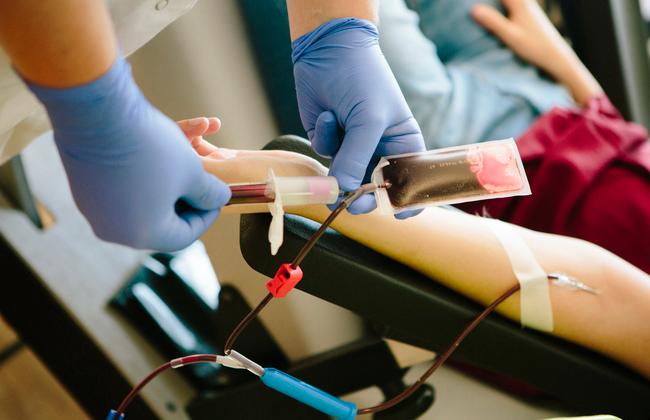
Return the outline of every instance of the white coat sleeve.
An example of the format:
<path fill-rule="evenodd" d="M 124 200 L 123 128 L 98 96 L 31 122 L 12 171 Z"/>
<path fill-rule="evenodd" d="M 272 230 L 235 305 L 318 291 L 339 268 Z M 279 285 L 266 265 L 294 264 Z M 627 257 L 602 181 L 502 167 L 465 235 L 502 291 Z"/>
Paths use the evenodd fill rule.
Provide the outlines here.
<path fill-rule="evenodd" d="M 16 155 L 34 139 L 50 129 L 46 114 L 43 108 L 15 73 L 6 54 L 0 49 L 0 165 Z M 122 55 L 129 55 L 149 41 L 167 26 L 192 8 L 197 0 L 107 0 L 106 4 L 110 12 Z"/>

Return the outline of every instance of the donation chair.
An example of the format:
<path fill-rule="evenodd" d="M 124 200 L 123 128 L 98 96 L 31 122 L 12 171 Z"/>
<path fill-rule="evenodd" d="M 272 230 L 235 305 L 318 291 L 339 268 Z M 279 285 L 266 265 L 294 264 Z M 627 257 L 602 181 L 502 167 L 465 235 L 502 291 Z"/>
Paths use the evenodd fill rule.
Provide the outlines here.
<path fill-rule="evenodd" d="M 356 313 L 368 322 L 370 335 L 393 339 L 437 352 L 443 351 L 471 318 L 482 310 L 481 306 L 419 273 L 363 246 L 329 229 L 302 264 L 304 279 L 296 286 L 301 290 Z M 492 314 L 459 347 L 452 359 L 462 365 L 516 380 L 560 401 L 578 413 L 608 413 L 627 419 L 650 419 L 650 382 L 638 374 L 605 357 L 573 344 L 521 326 L 497 314 Z M 253 269 L 270 277 L 274 275 L 279 265 L 290 260 L 319 225 L 300 216 L 285 216 L 285 240 L 277 256 L 270 256 L 265 238 L 271 218 L 266 213 L 241 216 L 240 243 L 243 256 Z M 269 143 L 265 148 L 295 151 L 324 161 L 314 154 L 307 142 L 295 136 L 283 136 Z"/>
<path fill-rule="evenodd" d="M 378 338 L 390 338 L 437 352 L 444 350 L 465 325 L 482 307 L 415 271 L 346 238 L 330 229 L 318 243 L 303 263 L 304 278 L 297 287 L 306 292 L 352 311 L 368 321 L 368 336 Z M 513 379 L 561 401 L 578 413 L 609 413 L 627 419 L 650 419 L 650 382 L 636 373 L 601 355 L 562 340 L 520 326 L 495 314 L 487 318 L 465 341 L 452 358 L 453 362 Z M 286 8 L 283 1 L 264 2 L 240 0 L 239 4 L 266 89 L 280 131 L 305 137 L 299 118 L 293 82 Z M 285 243 L 276 257 L 269 256 L 268 244 L 259 240 L 266 237 L 270 221 L 270 215 L 256 214 L 241 216 L 240 243 L 245 260 L 257 271 L 272 278 L 280 264 L 290 260 L 305 241 L 319 227 L 316 223 L 297 216 L 285 216 Z M 265 148 L 290 150 L 306 154 L 328 164 L 313 153 L 307 142 L 295 136 L 284 136 L 269 143 Z M 344 373 L 333 369 L 330 376 Z"/>

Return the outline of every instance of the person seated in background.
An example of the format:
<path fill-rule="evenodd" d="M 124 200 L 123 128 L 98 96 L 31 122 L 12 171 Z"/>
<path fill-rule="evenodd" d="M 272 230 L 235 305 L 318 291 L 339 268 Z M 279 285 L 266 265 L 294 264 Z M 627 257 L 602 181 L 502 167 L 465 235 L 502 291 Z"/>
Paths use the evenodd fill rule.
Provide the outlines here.
<path fill-rule="evenodd" d="M 515 136 L 531 185 L 533 195 L 465 204 L 457 207 L 471 213 L 481 213 L 536 230 L 581 238 L 602 246 L 650 273 L 650 145 L 647 132 L 643 127 L 624 121 L 605 95 L 598 83 L 553 26 L 535 0 L 503 0 L 507 17 L 500 12 L 500 0 L 407 0 L 410 10 L 403 0 L 382 0 L 380 10 L 381 44 L 388 61 L 422 130 L 428 149 Z"/>
<path fill-rule="evenodd" d="M 380 45 L 412 111 L 422 130 L 427 148 L 437 148 L 481 141 L 520 136 L 541 115 L 556 107 L 573 108 L 585 106 L 594 95 L 601 93 L 599 86 L 554 28 L 535 0 L 503 0 L 510 18 L 501 15 L 501 0 L 380 0 Z M 539 70 L 552 77 L 554 81 L 542 75 Z"/>
<path fill-rule="evenodd" d="M 537 232 L 513 225 L 546 273 L 560 272 L 573 277 L 598 291 L 594 294 L 552 284 L 550 294 L 555 327 L 552 334 L 604 354 L 650 378 L 650 329 L 646 328 L 650 315 L 650 276 L 627 262 L 602 248 L 582 240 Z M 438 282 L 482 304 L 489 304 L 517 282 L 508 257 L 497 239 L 481 217 L 443 208 L 429 208 L 406 221 L 376 212 L 355 216 L 343 211 L 332 226 L 337 232 L 420 272 Z M 181 121 L 179 125 L 188 137 L 207 171 L 228 183 L 258 182 L 266 179 L 270 168 L 279 176 L 303 176 L 326 175 L 328 169 L 313 159 L 301 154 L 285 151 L 250 151 L 219 148 L 200 137 L 216 132 L 220 124 L 214 117 Z M 321 222 L 330 214 L 325 206 L 313 205 L 289 208 L 285 211 Z M 519 294 L 497 307 L 500 313 L 513 320 L 519 320 Z M 224 213 L 268 211 L 267 205 L 227 206 Z"/>

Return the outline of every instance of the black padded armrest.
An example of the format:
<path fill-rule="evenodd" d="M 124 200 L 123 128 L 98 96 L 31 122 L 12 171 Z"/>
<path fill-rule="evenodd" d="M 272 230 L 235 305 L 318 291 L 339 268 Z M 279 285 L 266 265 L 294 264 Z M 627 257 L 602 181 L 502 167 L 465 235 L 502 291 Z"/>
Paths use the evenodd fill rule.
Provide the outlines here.
<path fill-rule="evenodd" d="M 329 229 L 303 263 L 304 279 L 296 286 L 306 292 L 352 311 L 374 324 L 384 337 L 391 338 L 435 351 L 442 351 L 482 307 L 417 272 L 363 246 Z M 639 375 L 601 355 L 559 339 L 527 329 L 496 314 L 487 318 L 465 341 L 453 357 L 457 360 L 518 379 L 589 413 L 610 413 L 626 419 L 650 419 L 650 382 Z M 240 242 L 243 256 L 252 268 L 268 276 L 273 276 L 279 264 L 290 260 L 319 225 L 315 222 L 296 216 L 285 217 L 285 241 L 277 256 L 270 256 L 266 236 L 271 216 L 256 214 L 242 216 Z M 314 156 L 307 142 L 293 136 L 285 136 L 268 144 L 266 148 L 290 150 Z"/>

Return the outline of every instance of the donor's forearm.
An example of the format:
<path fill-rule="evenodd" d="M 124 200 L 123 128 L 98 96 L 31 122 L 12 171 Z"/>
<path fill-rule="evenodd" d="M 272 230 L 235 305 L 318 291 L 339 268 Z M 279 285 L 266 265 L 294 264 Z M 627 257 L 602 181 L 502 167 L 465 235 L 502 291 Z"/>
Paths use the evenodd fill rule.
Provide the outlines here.
<path fill-rule="evenodd" d="M 515 227 L 545 271 L 565 273 L 596 289 L 597 295 L 551 284 L 550 290 L 555 324 L 553 334 L 606 354 L 650 377 L 650 329 L 646 327 L 650 315 L 650 279 L 648 275 L 605 250 L 582 240 L 537 232 Z M 333 227 L 343 234 L 391 258 L 417 270 L 456 291 L 486 305 L 517 282 L 505 251 L 482 218 L 439 208 L 432 208 L 411 219 L 400 220 L 374 213 L 358 216 L 343 214 L 335 222 Z M 514 320 L 519 320 L 519 293 L 500 305 L 499 312 Z M 296 209 L 296 213 L 318 221 L 324 220 L 328 213 L 326 207 L 311 207 Z"/>
<path fill-rule="evenodd" d="M 547 273 L 558 272 L 572 276 L 597 290 L 597 295 L 551 284 L 550 291 L 554 321 L 554 334 L 610 356 L 650 377 L 650 329 L 646 326 L 650 315 L 650 279 L 648 275 L 605 250 L 583 240 L 536 232 L 512 225 L 513 230 L 523 239 L 541 266 Z M 333 227 L 343 234 L 364 245 L 418 271 L 448 287 L 483 304 L 490 303 L 517 282 L 512 270 L 510 261 L 500 243 L 482 218 L 439 208 L 429 208 L 418 216 L 405 220 L 397 220 L 392 215 L 370 214 L 354 216 L 344 212 L 335 221 Z M 264 181 L 270 168 L 279 176 L 298 176 L 325 175 L 328 171 L 316 161 L 295 153 L 279 151 L 242 151 L 236 158 L 221 160 L 204 158 L 204 168 L 227 183 Z M 324 206 L 305 206 L 285 210 L 320 222 L 324 221 L 330 211 Z M 501 304 L 498 311 L 514 320 L 519 320 L 519 293 Z M 265 205 L 253 207 L 226 207 L 225 212 L 269 211 Z"/>

